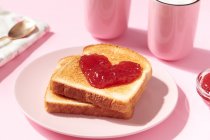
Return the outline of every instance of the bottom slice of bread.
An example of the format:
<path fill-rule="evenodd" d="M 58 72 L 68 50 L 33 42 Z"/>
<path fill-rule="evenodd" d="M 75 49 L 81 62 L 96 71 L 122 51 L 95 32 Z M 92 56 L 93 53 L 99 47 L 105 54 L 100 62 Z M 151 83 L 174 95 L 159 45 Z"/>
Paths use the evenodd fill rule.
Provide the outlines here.
<path fill-rule="evenodd" d="M 133 113 L 133 109 L 128 112 L 123 113 L 112 110 L 104 109 L 93 105 L 88 103 L 79 102 L 75 100 L 64 97 L 53 93 L 52 90 L 51 91 L 48 85 L 45 96 L 45 107 L 48 112 L 53 113 L 60 113 L 75 114 L 88 115 L 95 116 L 108 117 L 124 119 L 128 119 L 132 117 Z"/>

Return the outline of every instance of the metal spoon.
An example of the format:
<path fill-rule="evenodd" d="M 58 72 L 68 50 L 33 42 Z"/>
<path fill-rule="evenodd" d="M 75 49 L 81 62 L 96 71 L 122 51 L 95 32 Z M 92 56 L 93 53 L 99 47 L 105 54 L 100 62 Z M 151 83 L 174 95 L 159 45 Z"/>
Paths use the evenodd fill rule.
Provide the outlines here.
<path fill-rule="evenodd" d="M 8 35 L 0 38 L 0 42 L 3 41 L 8 40 L 10 41 L 23 38 L 30 36 L 33 32 L 34 33 L 37 28 L 37 27 L 34 22 L 28 20 L 24 20 L 22 21 L 21 21 L 17 23 L 12 27 L 8 33 Z M 1 44 L 0 46 L 2 46 Z"/>

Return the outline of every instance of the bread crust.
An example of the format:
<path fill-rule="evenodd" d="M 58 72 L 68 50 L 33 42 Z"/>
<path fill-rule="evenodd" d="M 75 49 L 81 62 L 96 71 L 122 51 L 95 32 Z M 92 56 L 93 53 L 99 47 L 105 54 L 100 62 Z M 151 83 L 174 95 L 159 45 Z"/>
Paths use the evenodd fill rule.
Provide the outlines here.
<path fill-rule="evenodd" d="M 63 102 L 63 100 L 68 100 L 72 101 L 72 99 L 68 99 L 62 96 L 58 95 L 55 94 L 49 89 L 51 88 L 47 88 L 45 95 L 45 108 L 47 112 L 52 113 L 60 113 L 71 114 L 88 115 L 94 116 L 107 117 L 123 119 L 128 119 L 132 117 L 133 113 L 133 109 L 128 112 L 123 113 L 121 112 L 116 111 L 102 108 L 89 104 L 83 103 L 82 105 L 73 103 L 75 102 L 80 103 L 77 101 L 75 101 L 68 103 Z M 47 97 L 47 94 L 54 94 L 53 96 L 51 100 L 50 101 L 49 96 Z M 53 100 L 57 100 L 55 101 L 53 103 Z M 53 97 L 56 97 L 54 98 Z"/>
<path fill-rule="evenodd" d="M 108 110 L 102 109 L 98 107 L 96 108 L 97 107 L 92 108 L 88 107 L 80 107 L 60 104 L 48 102 L 46 102 L 45 105 L 47 112 L 52 113 L 60 113 L 71 114 L 86 115 L 95 116 L 104 117 L 108 117 L 122 119 L 130 119 L 132 117 L 133 113 L 133 112 L 126 113 L 116 112 L 118 111 Z"/>
<path fill-rule="evenodd" d="M 106 98 L 108 97 L 98 95 L 84 90 L 78 89 L 74 87 L 69 86 L 56 82 L 52 81 L 51 83 L 51 87 L 55 94 L 61 95 L 66 97 L 74 99 L 78 101 L 83 102 L 94 104 L 96 106 L 98 106 L 102 108 L 119 111 L 122 112 L 127 112 L 132 109 L 134 105 L 133 104 L 129 104 L 116 100 L 110 99 L 112 98 Z"/>

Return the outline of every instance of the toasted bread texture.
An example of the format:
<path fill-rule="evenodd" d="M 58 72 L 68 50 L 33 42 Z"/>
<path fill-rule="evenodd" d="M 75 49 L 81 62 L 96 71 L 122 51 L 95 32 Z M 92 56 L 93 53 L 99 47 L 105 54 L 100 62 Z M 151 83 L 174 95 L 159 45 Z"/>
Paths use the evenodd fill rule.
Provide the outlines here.
<path fill-rule="evenodd" d="M 125 113 L 119 112 L 112 110 L 105 109 L 92 105 L 93 104 L 79 102 L 75 100 L 64 97 L 60 95 L 54 94 L 52 90 L 48 87 L 45 94 L 45 107 L 48 112 L 53 113 L 58 113 L 73 114 L 88 115 L 95 116 L 108 117 L 124 119 L 128 119 L 132 117 L 133 111 L 134 110 L 130 110 L 130 111 Z"/>
<path fill-rule="evenodd" d="M 135 109 L 129 110 L 130 111 L 124 113 L 112 110 L 100 108 L 100 107 L 92 105 L 92 104 L 80 102 L 57 94 L 54 94 L 52 90 L 50 89 L 50 85 L 49 85 L 46 90 L 45 95 L 44 102 L 45 100 L 45 106 L 46 110 L 50 113 L 58 113 L 73 114 L 88 115 L 93 116 L 108 117 L 122 119 L 128 119 L 132 117 L 134 110 Z M 79 56 L 70 56 L 60 59 L 59 61 L 54 72 L 55 73 L 71 60 L 73 58 Z"/>
<path fill-rule="evenodd" d="M 74 99 L 81 102 L 91 103 L 92 104 L 99 107 L 110 110 L 114 110 L 118 112 L 128 112 L 133 109 L 136 103 L 139 99 L 145 88 L 152 75 L 152 69 L 150 64 L 148 60 L 144 57 L 136 52 L 131 50 L 132 49 L 124 48 L 119 46 L 108 44 L 99 44 L 95 45 L 91 45 L 84 48 L 83 53 L 87 55 L 96 53 L 97 54 L 106 56 L 112 64 L 117 64 L 122 61 L 130 61 L 134 62 L 139 63 L 142 68 L 142 73 L 140 77 L 133 82 L 128 84 L 101 89 L 95 88 L 90 85 L 86 79 L 80 68 L 79 64 L 80 56 L 67 57 L 63 59 L 68 59 L 68 63 L 67 63 L 61 68 L 52 75 L 51 80 L 51 88 L 55 94 L 57 94 Z"/>

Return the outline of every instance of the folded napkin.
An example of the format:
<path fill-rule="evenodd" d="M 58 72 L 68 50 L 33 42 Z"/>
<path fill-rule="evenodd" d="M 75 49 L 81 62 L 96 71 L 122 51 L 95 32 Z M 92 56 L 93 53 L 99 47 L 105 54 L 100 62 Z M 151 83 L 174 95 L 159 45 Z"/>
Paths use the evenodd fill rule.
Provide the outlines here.
<path fill-rule="evenodd" d="M 0 10 L 0 37 L 7 36 L 10 29 L 18 22 L 22 20 L 29 20 L 33 21 L 36 25 L 38 29 L 39 30 L 26 38 L 14 40 L 12 41 L 8 44 L 6 46 L 0 47 L 0 67 L 7 63 L 8 62 L 16 56 L 25 50 L 29 47 L 36 41 L 39 39 L 49 31 L 49 26 L 46 24 L 42 22 L 33 20 L 28 17 L 18 15 L 14 13 L 2 10 Z"/>

